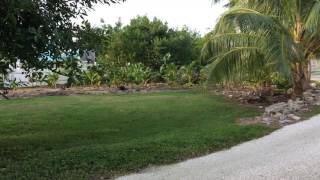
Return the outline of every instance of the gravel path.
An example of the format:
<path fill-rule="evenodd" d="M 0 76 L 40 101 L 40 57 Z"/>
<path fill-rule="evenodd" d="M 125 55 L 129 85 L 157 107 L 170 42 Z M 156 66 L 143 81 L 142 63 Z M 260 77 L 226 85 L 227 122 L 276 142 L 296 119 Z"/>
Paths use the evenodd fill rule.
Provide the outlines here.
<path fill-rule="evenodd" d="M 320 115 L 310 119 L 310 120 L 285 127 L 275 132 L 268 136 L 239 145 L 229 150 L 219 152 L 203 157 L 190 160 L 173 165 L 151 168 L 140 173 L 118 178 L 118 180 L 226 180 L 306 180 L 320 180 Z"/>

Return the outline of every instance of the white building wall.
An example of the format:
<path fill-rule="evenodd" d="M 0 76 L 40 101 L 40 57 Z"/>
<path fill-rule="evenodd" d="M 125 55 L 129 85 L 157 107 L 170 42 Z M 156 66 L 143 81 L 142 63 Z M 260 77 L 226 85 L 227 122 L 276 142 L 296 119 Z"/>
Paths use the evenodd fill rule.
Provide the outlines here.
<path fill-rule="evenodd" d="M 6 79 L 8 83 L 15 80 L 19 82 L 21 82 L 22 86 L 30 87 L 37 86 L 41 86 L 48 85 L 44 82 L 30 82 L 29 78 L 25 76 L 27 75 L 27 73 L 26 71 L 18 67 L 18 68 L 13 69 L 13 71 L 9 73 Z M 59 79 L 57 83 L 58 84 L 62 85 L 67 83 L 67 77 L 59 75 Z M 49 70 L 43 70 L 44 75 L 48 75 L 53 72 Z"/>

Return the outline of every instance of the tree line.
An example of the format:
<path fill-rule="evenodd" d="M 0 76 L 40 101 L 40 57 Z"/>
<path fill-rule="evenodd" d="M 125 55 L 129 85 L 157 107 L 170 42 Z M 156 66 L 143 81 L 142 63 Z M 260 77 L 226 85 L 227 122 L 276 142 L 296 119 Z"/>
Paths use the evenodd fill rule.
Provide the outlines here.
<path fill-rule="evenodd" d="M 232 0 L 227 4 L 228 9 L 220 18 L 214 30 L 204 37 L 187 28 L 179 29 L 170 28 L 166 23 L 155 18 L 151 20 L 144 16 L 134 18 L 129 25 L 124 26 L 119 22 L 115 26 L 107 25 L 97 28 L 84 21 L 81 25 L 75 24 L 72 19 L 85 17 L 94 4 L 100 3 L 107 4 L 124 2 L 119 0 L 27 0 L 23 1 L 15 0 L 2 0 L 0 4 L 0 40 L 0 70 L 2 74 L 7 73 L 10 66 L 14 66 L 17 60 L 21 61 L 25 70 L 48 68 L 58 73 L 63 73 L 69 77 L 69 84 L 93 83 L 93 76 L 101 82 L 117 84 L 122 81 L 126 83 L 137 82 L 141 83 L 141 78 L 145 82 L 155 81 L 160 82 L 180 82 L 183 78 L 184 83 L 198 82 L 205 71 L 210 83 L 221 85 L 239 84 L 262 87 L 278 87 L 293 88 L 293 96 L 301 96 L 304 91 L 310 88 L 311 77 L 310 64 L 311 59 L 318 58 L 320 53 L 319 37 L 320 31 L 320 2 L 316 0 L 252 0 L 248 1 L 238 0 Z M 73 58 L 87 50 L 95 50 L 97 57 L 97 65 L 87 72 L 82 72 Z M 64 72 L 58 70 L 63 66 Z M 178 76 L 180 80 L 175 80 Z"/>
<path fill-rule="evenodd" d="M 200 34 L 185 27 L 181 29 L 170 28 L 167 23 L 156 18 L 150 19 L 145 16 L 136 16 L 129 24 L 124 26 L 120 21 L 113 25 L 104 25 L 101 27 L 93 27 L 87 22 L 83 22 L 81 30 L 77 38 L 81 50 L 86 51 L 94 51 L 96 55 L 96 65 L 92 67 L 85 73 L 84 77 L 93 76 L 100 83 L 105 83 L 109 85 L 123 85 L 131 83 L 138 84 L 156 82 L 167 82 L 173 84 L 187 84 L 189 85 L 200 82 L 200 70 L 203 65 L 200 58 L 201 50 L 204 43 L 204 38 Z M 78 63 L 74 63 L 73 70 L 71 67 L 70 71 L 77 71 L 70 74 L 75 74 L 68 84 L 87 84 L 83 79 L 83 72 L 74 69 L 82 67 L 77 67 Z M 70 63 L 77 60 L 71 58 Z M 70 76 L 69 72 L 66 76 Z"/>

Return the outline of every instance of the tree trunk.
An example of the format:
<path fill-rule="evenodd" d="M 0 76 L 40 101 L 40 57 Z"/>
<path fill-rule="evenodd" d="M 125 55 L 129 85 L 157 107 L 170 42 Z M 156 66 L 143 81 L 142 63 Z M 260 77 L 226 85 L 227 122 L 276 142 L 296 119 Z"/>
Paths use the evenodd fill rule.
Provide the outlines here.
<path fill-rule="evenodd" d="M 302 97 L 304 90 L 304 78 L 303 78 L 296 76 L 294 81 L 293 88 L 293 92 L 292 96 L 293 98 Z"/>
<path fill-rule="evenodd" d="M 293 70 L 292 68 L 293 82 L 293 98 L 302 97 L 304 91 L 310 89 L 310 83 L 311 77 L 310 64 L 303 65 L 299 63 L 297 63 L 296 65 L 295 63 Z"/>
<path fill-rule="evenodd" d="M 303 85 L 304 91 L 307 90 L 311 88 L 311 84 L 310 86 L 311 82 L 311 61 L 309 61 L 305 66 L 304 64 L 303 74 L 304 72 L 305 81 Z"/>

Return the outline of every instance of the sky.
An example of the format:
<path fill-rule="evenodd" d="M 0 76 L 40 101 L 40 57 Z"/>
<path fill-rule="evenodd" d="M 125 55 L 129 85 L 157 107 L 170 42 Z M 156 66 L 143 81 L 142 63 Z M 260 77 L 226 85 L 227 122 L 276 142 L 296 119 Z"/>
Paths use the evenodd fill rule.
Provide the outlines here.
<path fill-rule="evenodd" d="M 144 14 L 150 18 L 156 17 L 162 20 L 167 22 L 170 27 L 176 28 L 180 28 L 186 25 L 193 30 L 195 30 L 202 34 L 204 34 L 212 30 L 217 20 L 226 9 L 222 6 L 227 3 L 225 1 L 218 4 L 212 4 L 212 0 L 126 0 L 126 2 L 118 4 L 112 4 L 111 6 L 105 5 L 97 5 L 94 9 L 89 12 L 87 19 L 90 23 L 96 26 L 102 25 L 101 20 L 102 18 L 105 24 L 115 24 L 120 18 L 122 23 L 126 25 L 126 24 L 130 23 L 131 19 L 139 15 L 143 16 Z"/>

